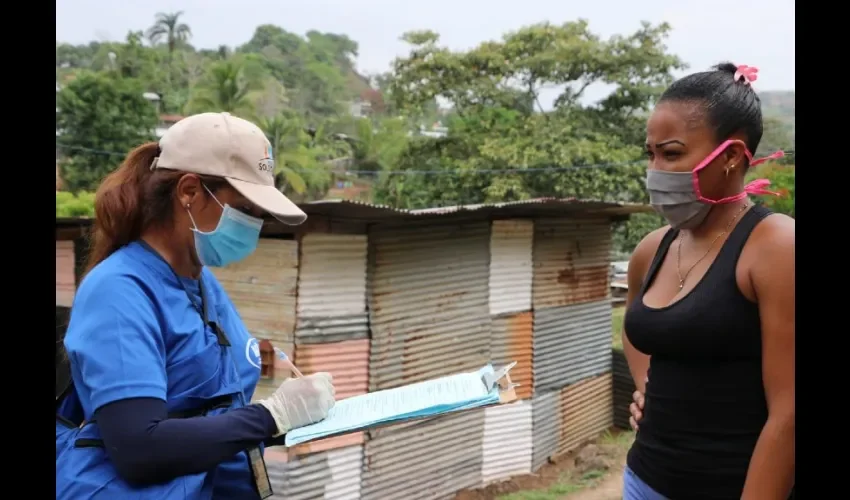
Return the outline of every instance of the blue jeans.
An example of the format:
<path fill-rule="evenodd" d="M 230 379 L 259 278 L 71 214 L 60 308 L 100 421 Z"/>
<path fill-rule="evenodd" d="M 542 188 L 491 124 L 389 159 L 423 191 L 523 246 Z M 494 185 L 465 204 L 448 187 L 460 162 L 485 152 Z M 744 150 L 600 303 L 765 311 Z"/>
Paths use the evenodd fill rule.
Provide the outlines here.
<path fill-rule="evenodd" d="M 635 475 L 633 471 L 626 466 L 623 475 L 624 481 L 623 496 L 623 500 L 669 500 L 654 490 Z"/>

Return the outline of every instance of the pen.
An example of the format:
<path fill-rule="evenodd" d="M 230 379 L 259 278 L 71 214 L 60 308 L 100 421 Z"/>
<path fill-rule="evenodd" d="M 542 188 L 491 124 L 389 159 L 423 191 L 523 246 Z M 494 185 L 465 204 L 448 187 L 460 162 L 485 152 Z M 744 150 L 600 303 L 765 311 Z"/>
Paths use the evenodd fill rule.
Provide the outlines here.
<path fill-rule="evenodd" d="M 303 375 L 289 358 L 286 353 L 282 350 L 274 346 L 274 350 L 278 358 L 285 363 L 283 364 L 294 374 L 296 378 L 302 378 Z"/>

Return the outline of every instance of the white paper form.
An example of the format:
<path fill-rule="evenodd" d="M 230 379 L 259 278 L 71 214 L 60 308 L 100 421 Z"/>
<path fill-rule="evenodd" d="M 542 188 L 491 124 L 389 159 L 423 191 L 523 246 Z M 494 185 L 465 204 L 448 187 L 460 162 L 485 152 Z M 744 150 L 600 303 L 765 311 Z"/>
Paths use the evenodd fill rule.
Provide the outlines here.
<path fill-rule="evenodd" d="M 317 423 L 289 431 L 286 435 L 285 442 L 286 446 L 292 446 L 332 435 L 360 430 L 381 424 L 431 416 L 498 403 L 499 399 L 499 390 L 497 386 L 489 391 L 482 380 L 482 374 L 495 372 L 490 364 L 479 370 L 357 396 L 338 401 L 330 411 L 326 419 Z"/>

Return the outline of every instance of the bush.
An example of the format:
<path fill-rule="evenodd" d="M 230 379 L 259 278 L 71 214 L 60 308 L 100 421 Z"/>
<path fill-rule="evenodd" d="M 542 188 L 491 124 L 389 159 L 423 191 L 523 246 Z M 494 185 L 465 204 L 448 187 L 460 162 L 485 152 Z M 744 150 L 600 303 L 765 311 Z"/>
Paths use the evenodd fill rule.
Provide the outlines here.
<path fill-rule="evenodd" d="M 771 191 L 778 192 L 781 196 L 775 196 L 769 195 L 758 197 L 758 203 L 762 204 L 777 213 L 783 213 L 795 218 L 795 165 L 783 165 L 776 163 L 770 163 L 757 167 L 747 175 L 747 182 L 757 178 L 767 178 L 771 183 L 767 189 Z"/>
<path fill-rule="evenodd" d="M 94 193 L 85 192 L 81 192 L 76 195 L 69 192 L 56 192 L 56 217 L 94 217 Z"/>

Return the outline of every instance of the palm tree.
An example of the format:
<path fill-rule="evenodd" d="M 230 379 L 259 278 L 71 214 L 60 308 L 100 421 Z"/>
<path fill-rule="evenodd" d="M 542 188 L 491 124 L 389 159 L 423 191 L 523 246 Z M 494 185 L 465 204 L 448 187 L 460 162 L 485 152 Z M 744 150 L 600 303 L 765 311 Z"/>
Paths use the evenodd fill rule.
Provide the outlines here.
<path fill-rule="evenodd" d="M 214 62 L 209 68 L 205 76 L 197 87 L 190 104 L 191 108 L 197 112 L 210 111 L 227 112 L 246 118 L 252 118 L 254 107 L 250 95 L 254 88 L 254 84 L 245 77 L 242 64 L 233 60 Z"/>
<path fill-rule="evenodd" d="M 186 42 L 191 36 L 191 30 L 187 24 L 179 22 L 179 18 L 184 14 L 182 10 L 177 12 L 168 14 L 164 13 L 156 13 L 155 24 L 148 29 L 147 36 L 153 46 L 165 37 L 167 43 L 169 56 L 170 59 L 176 47 L 178 42 Z"/>
<path fill-rule="evenodd" d="M 274 152 L 277 158 L 275 169 L 276 182 L 282 191 L 289 185 L 297 194 L 303 194 L 307 189 L 305 180 L 298 172 L 287 166 L 287 151 L 294 138 L 297 140 L 298 134 L 297 126 L 301 125 L 292 120 L 288 120 L 282 116 L 261 119 L 259 125 L 265 133 L 272 146 Z"/>

